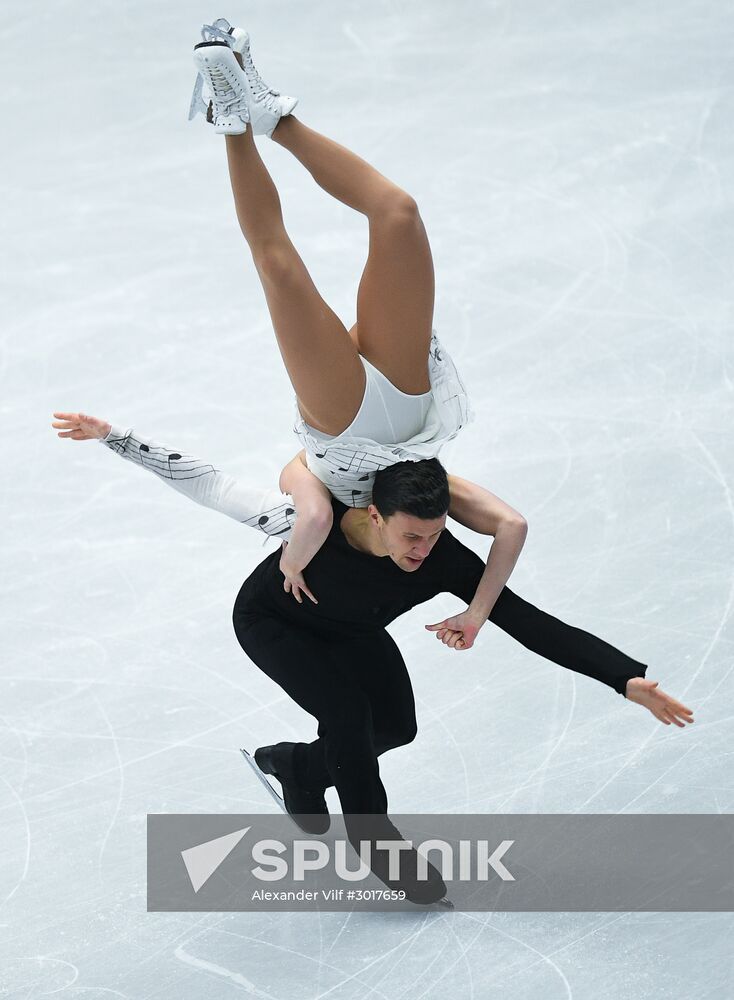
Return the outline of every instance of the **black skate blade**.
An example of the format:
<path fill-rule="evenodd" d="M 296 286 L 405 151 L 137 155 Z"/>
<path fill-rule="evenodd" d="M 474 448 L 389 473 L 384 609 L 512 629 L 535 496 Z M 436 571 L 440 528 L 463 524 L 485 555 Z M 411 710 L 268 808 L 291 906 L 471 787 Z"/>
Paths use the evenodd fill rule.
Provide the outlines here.
<path fill-rule="evenodd" d="M 265 774 L 261 771 L 254 758 L 246 749 L 240 748 L 243 756 L 252 769 L 258 779 L 264 786 L 282 811 L 287 815 L 288 813 L 283 799 L 269 782 Z"/>

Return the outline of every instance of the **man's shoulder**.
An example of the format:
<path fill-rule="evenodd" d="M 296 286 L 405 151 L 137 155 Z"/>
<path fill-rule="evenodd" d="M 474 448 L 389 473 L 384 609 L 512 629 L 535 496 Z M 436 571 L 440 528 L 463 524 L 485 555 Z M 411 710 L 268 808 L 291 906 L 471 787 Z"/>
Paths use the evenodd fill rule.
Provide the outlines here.
<path fill-rule="evenodd" d="M 342 553 L 353 551 L 347 542 L 341 527 L 341 521 L 346 512 L 351 509 L 332 495 L 331 498 L 333 517 L 331 528 L 322 546 L 322 550 L 338 548 Z"/>
<path fill-rule="evenodd" d="M 439 550 L 439 552 L 454 550 L 457 546 L 462 546 L 462 544 L 456 536 L 451 532 L 449 528 L 444 528 L 432 552 Z"/>
<path fill-rule="evenodd" d="M 468 603 L 471 599 L 484 571 L 484 563 L 477 553 L 463 543 L 447 529 L 445 528 L 426 562 L 431 565 L 429 580 L 437 593 L 448 592 L 460 597 Z M 431 558 L 435 553 L 436 559 L 431 563 Z"/>
<path fill-rule="evenodd" d="M 441 534 L 429 557 L 426 562 L 431 564 L 434 569 L 444 572 L 448 569 L 455 571 L 465 566 L 473 566 L 477 561 L 481 563 L 480 557 L 452 533 L 449 529 L 445 528 Z M 436 559 L 430 563 L 435 554 Z"/>
<path fill-rule="evenodd" d="M 447 565 L 451 564 L 461 544 L 458 540 L 446 527 L 442 532 L 432 549 L 424 564 L 425 568 L 430 569 L 430 572 L 444 572 Z"/>

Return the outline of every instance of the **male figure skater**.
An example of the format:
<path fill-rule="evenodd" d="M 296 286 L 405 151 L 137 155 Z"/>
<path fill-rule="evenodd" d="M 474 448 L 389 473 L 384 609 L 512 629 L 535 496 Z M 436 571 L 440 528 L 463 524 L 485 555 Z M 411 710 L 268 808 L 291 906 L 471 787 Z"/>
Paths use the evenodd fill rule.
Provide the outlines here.
<path fill-rule="evenodd" d="M 369 508 L 351 508 L 332 498 L 333 523 L 327 539 L 308 565 L 309 582 L 319 600 L 297 603 L 284 589 L 278 548 L 261 562 L 242 585 L 234 606 L 233 622 L 238 641 L 250 658 L 318 722 L 318 738 L 310 743 L 279 743 L 260 748 L 254 756 L 260 768 L 281 782 L 288 810 L 304 831 L 319 833 L 329 828 L 324 788 L 336 786 L 350 842 L 358 849 L 364 839 L 372 846 L 371 868 L 387 886 L 405 889 L 408 899 L 428 904 L 445 896 L 445 884 L 430 865 L 428 882 L 416 880 L 416 851 L 403 851 L 398 879 L 388 873 L 388 851 L 375 847 L 378 841 L 402 841 L 399 833 L 387 818 L 387 796 L 379 775 L 378 757 L 388 749 L 409 743 L 416 735 L 415 704 L 406 665 L 386 626 L 404 612 L 444 591 L 470 602 L 486 567 L 480 558 L 445 528 L 450 499 L 446 473 L 437 458 L 401 463 L 377 471 Z M 249 488 L 201 460 L 82 413 L 57 413 L 60 436 L 79 440 L 97 438 L 122 457 L 140 465 L 197 502 L 282 539 L 288 539 L 297 515 L 292 503 L 277 491 Z M 520 598 L 505 586 L 492 606 L 488 619 L 534 652 L 572 670 L 594 678 L 650 710 L 663 724 L 693 722 L 691 711 L 645 678 L 647 667 L 591 634 L 562 622 Z M 457 650 L 456 634 L 445 643 Z"/>

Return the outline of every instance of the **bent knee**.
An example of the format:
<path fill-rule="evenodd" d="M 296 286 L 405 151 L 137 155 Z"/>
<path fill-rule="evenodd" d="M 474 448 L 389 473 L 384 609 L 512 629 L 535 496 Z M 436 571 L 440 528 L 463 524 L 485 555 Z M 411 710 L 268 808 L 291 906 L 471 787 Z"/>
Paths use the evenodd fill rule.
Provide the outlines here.
<path fill-rule="evenodd" d="M 417 726 L 414 719 L 398 729 L 377 733 L 375 737 L 376 749 L 379 754 L 389 750 L 404 746 L 414 741 L 417 735 Z"/>
<path fill-rule="evenodd" d="M 275 284 L 281 284 L 288 280 L 296 280 L 300 274 L 299 259 L 291 247 L 286 247 L 278 243 L 267 243 L 260 246 L 251 248 L 254 263 L 259 275 L 262 280 Z"/>
<path fill-rule="evenodd" d="M 397 746 L 402 746 L 411 743 L 416 739 L 417 733 L 417 725 L 414 719 L 411 723 L 406 725 L 401 731 L 399 735 L 400 742 L 395 745 Z"/>
<path fill-rule="evenodd" d="M 406 192 L 399 188 L 395 188 L 385 195 L 379 206 L 379 214 L 380 218 L 393 224 L 415 224 L 420 218 L 420 213 L 416 200 Z"/>

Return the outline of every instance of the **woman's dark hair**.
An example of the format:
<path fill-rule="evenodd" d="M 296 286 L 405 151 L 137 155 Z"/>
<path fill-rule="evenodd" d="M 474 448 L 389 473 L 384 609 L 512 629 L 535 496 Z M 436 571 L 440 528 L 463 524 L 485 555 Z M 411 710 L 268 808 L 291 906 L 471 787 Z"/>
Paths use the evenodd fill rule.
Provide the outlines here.
<path fill-rule="evenodd" d="M 384 519 L 397 512 L 401 512 L 425 519 L 434 519 L 442 516 L 448 512 L 450 498 L 447 473 L 437 457 L 418 461 L 403 461 L 382 469 L 376 473 L 372 493 L 373 502 Z"/>

